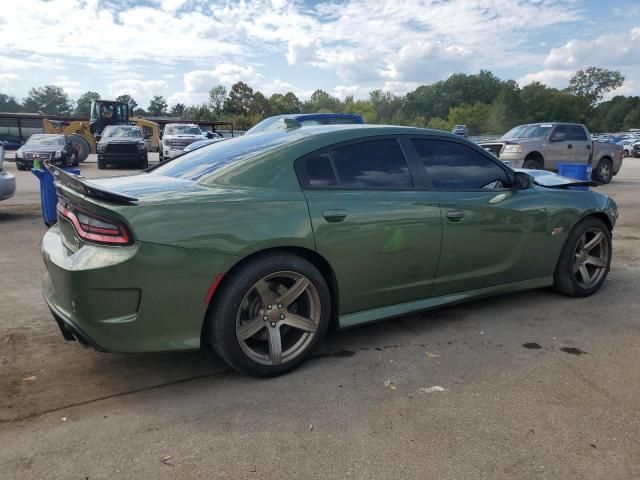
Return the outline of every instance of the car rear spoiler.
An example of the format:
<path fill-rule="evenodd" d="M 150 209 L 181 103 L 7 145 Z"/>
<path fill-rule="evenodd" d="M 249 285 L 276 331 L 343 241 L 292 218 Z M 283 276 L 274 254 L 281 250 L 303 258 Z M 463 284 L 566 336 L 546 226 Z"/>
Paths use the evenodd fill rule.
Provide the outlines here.
<path fill-rule="evenodd" d="M 82 177 L 76 175 L 72 175 L 57 167 L 52 165 L 47 162 L 43 162 L 44 167 L 52 174 L 56 183 L 72 190 L 78 193 L 110 202 L 125 205 L 129 205 L 138 200 L 138 199 L 130 196 L 108 190 L 93 184 Z"/>

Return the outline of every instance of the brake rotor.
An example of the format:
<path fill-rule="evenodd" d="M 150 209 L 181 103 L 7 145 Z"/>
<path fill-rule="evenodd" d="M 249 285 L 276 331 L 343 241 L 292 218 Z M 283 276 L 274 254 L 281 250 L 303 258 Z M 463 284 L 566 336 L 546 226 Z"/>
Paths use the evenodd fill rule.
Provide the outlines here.
<path fill-rule="evenodd" d="M 78 153 L 78 162 L 84 162 L 87 158 L 91 151 L 91 145 L 82 135 L 78 134 L 71 134 L 69 137 L 76 150 Z"/>

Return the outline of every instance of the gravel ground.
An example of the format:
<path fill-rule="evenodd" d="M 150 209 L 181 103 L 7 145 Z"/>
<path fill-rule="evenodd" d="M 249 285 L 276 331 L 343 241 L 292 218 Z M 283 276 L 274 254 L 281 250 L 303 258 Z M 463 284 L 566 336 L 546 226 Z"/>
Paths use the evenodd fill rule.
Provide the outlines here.
<path fill-rule="evenodd" d="M 609 278 L 598 295 L 577 301 L 543 289 L 469 303 L 329 335 L 320 352 L 296 372 L 272 380 L 256 380 L 232 372 L 212 352 L 142 355 L 101 354 L 63 340 L 39 293 L 43 268 L 38 246 L 45 229 L 40 218 L 37 181 L 30 172 L 16 172 L 13 163 L 6 166 L 18 179 L 18 194 L 0 205 L 0 435 L 0 479 L 139 479 L 210 478 L 449 479 L 550 479 L 565 478 L 640 479 L 640 252 L 640 159 L 626 159 L 621 172 L 610 185 L 598 189 L 615 197 L 622 213 L 614 235 L 614 262 Z M 92 162 L 82 166 L 86 176 L 102 174 Z"/>

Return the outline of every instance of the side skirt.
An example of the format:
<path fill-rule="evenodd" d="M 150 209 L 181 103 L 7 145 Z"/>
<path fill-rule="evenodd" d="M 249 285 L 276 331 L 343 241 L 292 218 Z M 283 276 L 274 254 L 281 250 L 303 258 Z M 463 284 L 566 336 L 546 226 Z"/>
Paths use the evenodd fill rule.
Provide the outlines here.
<path fill-rule="evenodd" d="M 553 277 L 549 276 L 479 289 L 399 304 L 339 316 L 339 328 L 344 329 L 389 318 L 396 317 L 412 313 L 434 309 L 442 306 L 460 303 L 501 294 L 546 287 L 553 285 Z"/>

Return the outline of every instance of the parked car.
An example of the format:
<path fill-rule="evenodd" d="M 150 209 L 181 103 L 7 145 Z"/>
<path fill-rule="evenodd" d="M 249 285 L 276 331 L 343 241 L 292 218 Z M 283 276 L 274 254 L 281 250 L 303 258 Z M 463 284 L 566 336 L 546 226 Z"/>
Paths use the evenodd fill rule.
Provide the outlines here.
<path fill-rule="evenodd" d="M 2 143 L 5 150 L 16 150 L 22 146 L 24 142 L 20 137 L 8 134 L 0 134 L 0 143 Z"/>
<path fill-rule="evenodd" d="M 185 147 L 194 142 L 207 139 L 207 136 L 203 133 L 198 125 L 194 124 L 177 124 L 168 124 L 164 127 L 162 139 L 162 147 L 160 150 L 159 158 L 161 162 L 165 160 L 173 158 L 182 154 Z"/>
<path fill-rule="evenodd" d="M 105 127 L 102 133 L 100 140 L 97 145 L 98 161 L 98 169 L 104 169 L 111 165 L 123 166 L 134 165 L 140 169 L 144 169 L 148 167 L 148 154 L 144 136 L 141 128 L 133 125 L 111 125 Z"/>
<path fill-rule="evenodd" d="M 258 133 L 267 131 L 287 129 L 288 127 L 295 126 L 331 125 L 348 124 L 363 124 L 364 120 L 360 115 L 337 113 L 310 113 L 308 114 L 289 114 L 270 117 L 263 120 L 247 131 L 245 135 Z M 286 122 L 290 120 L 293 122 Z"/>
<path fill-rule="evenodd" d="M 4 163 L 5 155 L 4 148 L 2 144 L 0 144 L 0 200 L 4 200 L 10 198 L 15 194 L 16 186 L 15 177 L 4 169 Z"/>
<path fill-rule="evenodd" d="M 636 138 L 632 138 L 624 140 L 623 140 L 617 143 L 623 148 L 623 156 L 625 157 L 629 157 L 634 156 L 634 145 L 636 144 L 640 144 L 640 140 Z"/>
<path fill-rule="evenodd" d="M 629 153 L 629 156 L 637 158 L 640 157 L 640 142 L 635 142 L 633 145 L 632 149 Z"/>
<path fill-rule="evenodd" d="M 615 201 L 597 192 L 566 189 L 585 184 L 546 172 L 537 178 L 510 168 L 472 142 L 448 133 L 407 127 L 363 126 L 327 126 L 274 131 L 237 137 L 186 154 L 145 174 L 86 180 L 53 168 L 60 196 L 58 222 L 43 236 L 42 251 L 46 267 L 43 294 L 66 339 L 77 339 L 103 351 L 130 352 L 195 349 L 210 343 L 223 359 L 239 371 L 258 376 L 278 375 L 294 368 L 314 351 L 331 322 L 344 328 L 495 294 L 550 286 L 567 295 L 579 297 L 595 294 L 607 276 L 611 259 L 611 232 L 618 216 Z"/>
<path fill-rule="evenodd" d="M 592 140 L 587 128 L 582 124 L 560 123 L 554 122 L 516 126 L 496 141 L 484 142 L 479 145 L 489 149 L 503 161 L 509 161 L 512 166 L 517 168 L 534 169 L 557 171 L 557 163 L 592 163 L 592 180 L 602 183 L 609 183 L 620 170 L 622 163 L 622 148 L 617 145 Z"/>
<path fill-rule="evenodd" d="M 208 145 L 209 145 L 225 140 L 225 138 L 221 136 L 217 137 L 217 136 L 210 139 L 197 141 L 192 143 L 188 145 L 184 148 L 183 153 L 186 153 Z"/>
<path fill-rule="evenodd" d="M 465 138 L 468 137 L 468 131 L 466 125 L 455 125 L 451 133 L 465 137 Z"/>
<path fill-rule="evenodd" d="M 25 170 L 33 168 L 34 160 L 48 161 L 54 165 L 65 167 L 78 166 L 78 152 L 68 136 L 61 134 L 34 134 L 15 152 L 15 159 L 18 170 Z"/>

